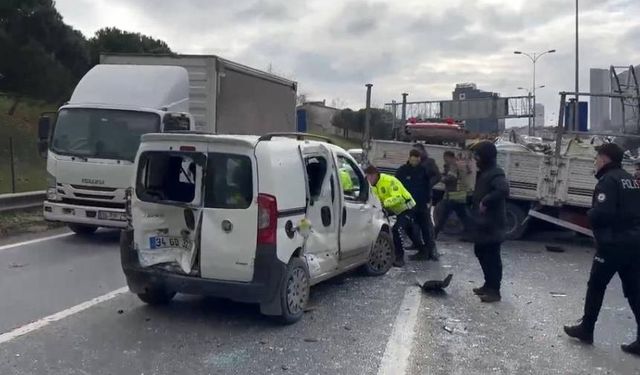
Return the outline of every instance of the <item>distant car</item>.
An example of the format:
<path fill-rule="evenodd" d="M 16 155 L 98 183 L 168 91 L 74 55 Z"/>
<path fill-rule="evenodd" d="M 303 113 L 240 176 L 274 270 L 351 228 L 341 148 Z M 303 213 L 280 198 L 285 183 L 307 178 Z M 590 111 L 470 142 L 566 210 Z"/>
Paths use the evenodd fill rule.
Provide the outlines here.
<path fill-rule="evenodd" d="M 242 302 L 259 303 L 262 314 L 279 316 L 283 322 L 291 323 L 301 319 L 308 300 L 310 286 L 360 266 L 370 275 L 384 275 L 393 264 L 393 249 L 389 224 L 361 169 L 346 151 L 330 143 L 286 138 L 282 136 L 236 136 L 164 133 L 144 135 L 135 161 L 136 177 L 126 205 L 131 227 L 121 237 L 121 260 L 129 288 L 148 304 L 166 304 L 178 293 L 215 296 Z M 353 176 L 346 187 L 339 173 Z"/>

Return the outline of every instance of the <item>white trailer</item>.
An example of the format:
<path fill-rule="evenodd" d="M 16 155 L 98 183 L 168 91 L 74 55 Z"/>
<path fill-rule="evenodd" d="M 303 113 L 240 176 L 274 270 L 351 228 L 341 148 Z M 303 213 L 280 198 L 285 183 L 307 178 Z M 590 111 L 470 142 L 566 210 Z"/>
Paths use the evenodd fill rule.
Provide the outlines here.
<path fill-rule="evenodd" d="M 295 110 L 297 83 L 280 77 L 245 66 L 213 55 L 142 55 L 120 54 L 101 54 L 101 64 L 154 65 L 181 66 L 187 70 L 189 78 L 189 111 L 195 119 L 197 131 L 208 133 L 223 134 L 260 135 L 275 132 L 296 132 Z"/>

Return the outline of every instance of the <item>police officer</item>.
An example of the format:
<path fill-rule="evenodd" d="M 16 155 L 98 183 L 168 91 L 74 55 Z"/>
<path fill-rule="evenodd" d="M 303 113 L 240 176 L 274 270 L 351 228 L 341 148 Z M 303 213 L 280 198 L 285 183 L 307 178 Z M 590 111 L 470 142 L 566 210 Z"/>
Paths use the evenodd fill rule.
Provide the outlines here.
<path fill-rule="evenodd" d="M 599 147 L 595 163 L 596 176 L 598 182 L 593 195 L 592 208 L 588 214 L 596 242 L 597 248 L 592 267 L 587 289 L 583 317 L 578 325 L 564 327 L 565 332 L 570 336 L 589 344 L 593 343 L 594 327 L 599 314 L 607 285 L 617 272 L 621 280 L 624 293 L 635 316 L 636 322 L 640 329 L 640 257 L 638 245 L 640 241 L 640 183 L 622 168 L 623 151 L 618 145 L 611 143 Z M 628 345 L 621 345 L 622 350 L 640 356 L 640 331 L 635 341 Z"/>
<path fill-rule="evenodd" d="M 451 213 L 455 212 L 462 223 L 466 234 L 467 230 L 467 206 L 466 206 L 468 191 L 466 184 L 466 175 L 471 173 L 465 168 L 458 165 L 458 160 L 453 151 L 448 150 L 444 152 L 444 171 L 442 179 L 445 186 L 445 194 L 443 200 L 439 203 L 440 209 L 435 211 L 437 214 L 436 219 L 437 219 L 434 231 L 434 237 L 436 238 L 446 223 Z"/>
<path fill-rule="evenodd" d="M 413 210 L 416 205 L 416 203 L 411 195 L 396 177 L 386 174 L 381 174 L 377 168 L 373 166 L 369 166 L 365 171 L 368 180 L 372 187 L 374 192 L 381 202 L 385 209 L 396 215 L 396 221 L 392 229 L 396 258 L 393 266 L 400 267 L 404 266 L 404 251 L 400 235 L 400 229 L 405 229 L 411 240 L 415 244 L 422 244 L 416 233 L 407 231 L 406 230 L 412 223 L 415 214 Z"/>

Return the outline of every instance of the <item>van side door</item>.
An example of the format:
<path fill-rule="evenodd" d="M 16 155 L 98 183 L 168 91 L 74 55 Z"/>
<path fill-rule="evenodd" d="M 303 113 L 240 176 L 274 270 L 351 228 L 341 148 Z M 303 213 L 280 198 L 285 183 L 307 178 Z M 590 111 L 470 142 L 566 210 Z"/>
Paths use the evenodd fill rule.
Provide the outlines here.
<path fill-rule="evenodd" d="M 336 153 L 336 159 L 340 176 L 340 189 L 342 201 L 340 242 L 340 262 L 351 259 L 356 260 L 360 257 L 366 257 L 378 234 L 373 222 L 375 209 L 369 202 L 370 188 L 364 174 L 353 158 L 345 153 Z"/>

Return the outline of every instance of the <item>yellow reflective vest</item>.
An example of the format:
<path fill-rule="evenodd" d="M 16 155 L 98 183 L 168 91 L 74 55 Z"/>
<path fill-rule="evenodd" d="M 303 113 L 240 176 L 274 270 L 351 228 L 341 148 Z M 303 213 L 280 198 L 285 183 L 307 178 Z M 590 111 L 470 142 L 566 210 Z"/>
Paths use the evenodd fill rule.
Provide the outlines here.
<path fill-rule="evenodd" d="M 384 208 L 392 212 L 397 215 L 409 209 L 413 208 L 416 204 L 412 196 L 398 179 L 393 176 L 386 174 L 380 174 L 380 178 L 375 186 L 373 186 L 373 191 L 382 203 Z"/>
<path fill-rule="evenodd" d="M 343 191 L 348 192 L 353 191 L 354 189 L 354 185 L 349 174 L 344 168 L 340 168 L 339 171 L 339 176 Z"/>

